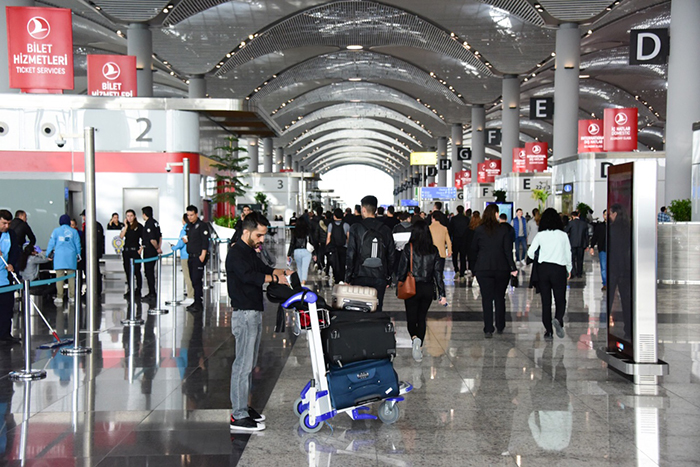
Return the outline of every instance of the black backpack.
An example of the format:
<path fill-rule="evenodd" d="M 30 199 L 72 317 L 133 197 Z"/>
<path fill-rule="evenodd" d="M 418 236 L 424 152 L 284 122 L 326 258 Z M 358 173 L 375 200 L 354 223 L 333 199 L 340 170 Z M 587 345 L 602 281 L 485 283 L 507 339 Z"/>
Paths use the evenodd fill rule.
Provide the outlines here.
<path fill-rule="evenodd" d="M 347 238 L 345 234 L 344 225 L 344 221 L 339 224 L 333 223 L 331 233 L 331 246 L 338 248 L 346 246 Z"/>
<path fill-rule="evenodd" d="M 375 269 L 384 268 L 386 256 L 384 242 L 382 237 L 379 231 L 366 224 L 363 224 L 366 230 L 362 235 L 360 245 L 359 264 L 361 269 Z"/>

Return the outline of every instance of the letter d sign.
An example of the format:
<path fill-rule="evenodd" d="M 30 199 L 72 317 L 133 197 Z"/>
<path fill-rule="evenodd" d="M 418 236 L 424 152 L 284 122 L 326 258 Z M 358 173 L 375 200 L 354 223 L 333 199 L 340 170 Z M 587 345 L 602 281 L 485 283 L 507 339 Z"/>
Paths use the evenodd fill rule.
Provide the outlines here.
<path fill-rule="evenodd" d="M 668 29 L 645 29 L 641 30 L 630 30 L 630 48 L 629 65 L 657 65 L 666 64 L 669 53 L 669 40 Z"/>

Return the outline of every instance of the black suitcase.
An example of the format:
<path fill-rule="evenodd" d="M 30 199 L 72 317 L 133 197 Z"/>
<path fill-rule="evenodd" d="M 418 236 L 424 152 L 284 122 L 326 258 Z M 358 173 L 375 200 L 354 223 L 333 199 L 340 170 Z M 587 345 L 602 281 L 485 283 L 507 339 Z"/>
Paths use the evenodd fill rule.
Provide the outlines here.
<path fill-rule="evenodd" d="M 352 363 L 343 367 L 332 366 L 328 374 L 329 389 L 334 408 L 338 410 L 398 396 L 400 388 L 397 375 L 389 358 L 388 359 L 370 360 Z"/>
<path fill-rule="evenodd" d="M 355 362 L 370 359 L 381 359 L 396 356 L 395 328 L 388 315 L 384 313 L 376 313 L 368 314 L 343 311 L 341 312 L 332 312 L 330 326 L 322 331 L 321 335 L 324 354 L 327 363 L 341 366 Z"/>

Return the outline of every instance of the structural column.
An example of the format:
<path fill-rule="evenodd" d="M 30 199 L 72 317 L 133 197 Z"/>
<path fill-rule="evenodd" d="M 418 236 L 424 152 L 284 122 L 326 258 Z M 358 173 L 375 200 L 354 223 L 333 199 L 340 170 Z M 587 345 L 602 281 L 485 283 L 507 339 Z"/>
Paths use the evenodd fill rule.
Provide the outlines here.
<path fill-rule="evenodd" d="M 456 124 L 452 124 L 451 129 L 452 152 L 451 156 L 452 162 L 452 173 L 454 174 L 462 170 L 463 170 L 463 161 L 459 160 L 458 153 L 459 148 L 463 143 L 463 128 L 462 124 L 458 123 Z M 454 175 L 453 177 L 450 186 L 454 186 Z"/>
<path fill-rule="evenodd" d="M 276 148 L 275 149 L 275 158 L 274 163 L 273 172 L 277 173 L 281 171 L 283 167 L 284 159 L 284 151 L 282 147 L 278 147 Z"/>
<path fill-rule="evenodd" d="M 446 158 L 447 150 L 447 137 L 439 137 L 437 141 L 438 172 L 438 186 L 443 187 L 447 186 L 447 170 L 442 170 L 440 167 L 440 160 Z"/>
<path fill-rule="evenodd" d="M 264 173 L 271 173 L 273 170 L 273 142 L 272 138 L 263 138 L 263 165 L 264 165 L 263 169 Z"/>
<path fill-rule="evenodd" d="M 292 170 L 292 156 L 291 154 L 287 154 L 284 158 L 284 169 Z"/>
<path fill-rule="evenodd" d="M 556 34 L 556 52 L 555 88 L 554 97 L 555 107 L 553 133 L 553 152 L 552 159 L 557 160 L 567 157 L 576 155 L 578 151 L 577 142 L 579 102 L 580 37 L 578 24 L 574 23 L 563 23 L 559 27 Z"/>
<path fill-rule="evenodd" d="M 6 0 L 2 2 L 2 8 L 0 8 L 0 35 L 5 41 L 5 45 L 0 47 L 0 93 L 18 93 L 20 89 L 10 89 L 9 84 L 9 72 L 8 68 L 9 64 L 8 57 L 8 52 L 6 40 L 7 36 L 6 6 L 11 6 L 30 7 L 35 6 L 35 2 L 32 0 Z"/>
<path fill-rule="evenodd" d="M 153 51 L 152 40 L 152 34 L 147 24 L 133 23 L 128 26 L 127 45 L 127 55 L 136 56 L 137 78 L 137 87 L 138 97 L 153 97 L 153 81 L 152 58 Z"/>
<path fill-rule="evenodd" d="M 194 75 L 189 79 L 188 92 L 188 98 L 205 98 L 207 93 L 206 82 L 204 75 Z"/>
<path fill-rule="evenodd" d="M 519 147 L 520 91 L 520 81 L 516 75 L 507 75 L 503 77 L 502 88 L 503 103 L 502 118 L 502 140 L 501 144 L 502 152 L 502 174 L 508 174 L 513 171 L 512 164 L 512 154 L 514 148 Z"/>
<path fill-rule="evenodd" d="M 259 161 L 258 142 L 258 138 L 252 138 L 247 141 L 247 156 L 249 157 L 248 164 L 249 167 L 248 170 L 249 173 L 258 173 L 259 169 Z"/>
<path fill-rule="evenodd" d="M 472 178 L 476 180 L 477 164 L 484 162 L 485 158 L 485 109 L 483 105 L 480 104 L 472 106 Z"/>
<path fill-rule="evenodd" d="M 697 78 L 700 72 L 700 57 L 697 52 L 700 41 L 697 32 L 697 26 L 700 21 L 700 3 L 696 0 L 671 0 L 670 53 L 668 68 L 667 113 L 665 142 L 666 158 L 665 205 L 676 199 L 686 199 L 691 197 L 691 191 L 697 193 L 700 178 L 700 160 L 692 160 L 692 127 L 694 122 L 700 121 L 700 90 L 697 84 Z M 700 220 L 697 194 L 693 198 L 693 221 Z M 692 163 L 692 181 L 690 176 Z"/>

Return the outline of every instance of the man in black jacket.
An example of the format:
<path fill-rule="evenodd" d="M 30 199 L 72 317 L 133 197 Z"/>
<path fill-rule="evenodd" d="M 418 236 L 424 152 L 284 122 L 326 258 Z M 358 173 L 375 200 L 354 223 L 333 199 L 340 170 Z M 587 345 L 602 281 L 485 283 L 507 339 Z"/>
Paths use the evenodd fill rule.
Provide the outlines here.
<path fill-rule="evenodd" d="M 571 247 L 573 268 L 572 271 L 572 277 L 583 277 L 583 261 L 585 249 L 588 247 L 588 223 L 579 218 L 579 211 L 574 211 L 571 213 L 572 219 L 565 228 L 565 230 L 569 237 Z"/>
<path fill-rule="evenodd" d="M 346 266 L 345 282 L 354 285 L 374 287 L 377 291 L 378 303 L 377 311 L 382 311 L 383 300 L 386 289 L 391 279 L 391 275 L 394 270 L 394 257 L 395 246 L 391 230 L 382 222 L 375 218 L 378 202 L 376 196 L 364 196 L 361 202 L 361 209 L 362 221 L 351 226 L 349 233 Z"/>
<path fill-rule="evenodd" d="M 186 308 L 191 312 L 203 312 L 203 289 L 204 267 L 208 259 L 208 255 L 210 236 L 207 224 L 200 220 L 198 214 L 197 206 L 191 205 L 186 208 L 189 223 L 187 225 L 187 233 L 183 240 L 187 245 L 188 261 L 188 266 L 193 287 L 195 292 L 194 297 L 194 302 Z"/>
<path fill-rule="evenodd" d="M 27 222 L 27 215 L 25 211 L 21 210 L 16 210 L 14 219 L 10 223 L 9 227 L 16 235 L 18 244 L 21 248 L 25 243 L 28 238 L 29 246 L 33 247 L 36 243 L 36 238 L 31 228 Z"/>
<path fill-rule="evenodd" d="M 602 286 L 603 291 L 607 290 L 607 210 L 603 210 L 603 220 L 595 224 L 593 234 L 591 238 L 589 251 L 592 257 L 594 254 L 594 248 L 597 247 L 601 270 Z"/>
<path fill-rule="evenodd" d="M 12 217 L 10 211 L 3 209 L 0 212 L 0 254 L 3 258 L 0 262 L 0 287 L 11 285 L 14 281 L 12 279 L 19 260 L 21 250 L 15 232 L 10 228 L 10 224 Z M 16 344 L 21 341 L 11 335 L 12 320 L 14 305 L 14 291 L 0 293 L 0 342 L 8 344 Z"/>
<path fill-rule="evenodd" d="M 457 214 L 452 217 L 449 222 L 448 229 L 452 244 L 452 249 L 453 253 L 452 258 L 455 274 L 460 280 L 464 280 L 465 276 L 467 260 L 467 233 L 469 229 L 469 219 L 464 213 L 464 207 L 460 204 L 457 208 Z"/>

